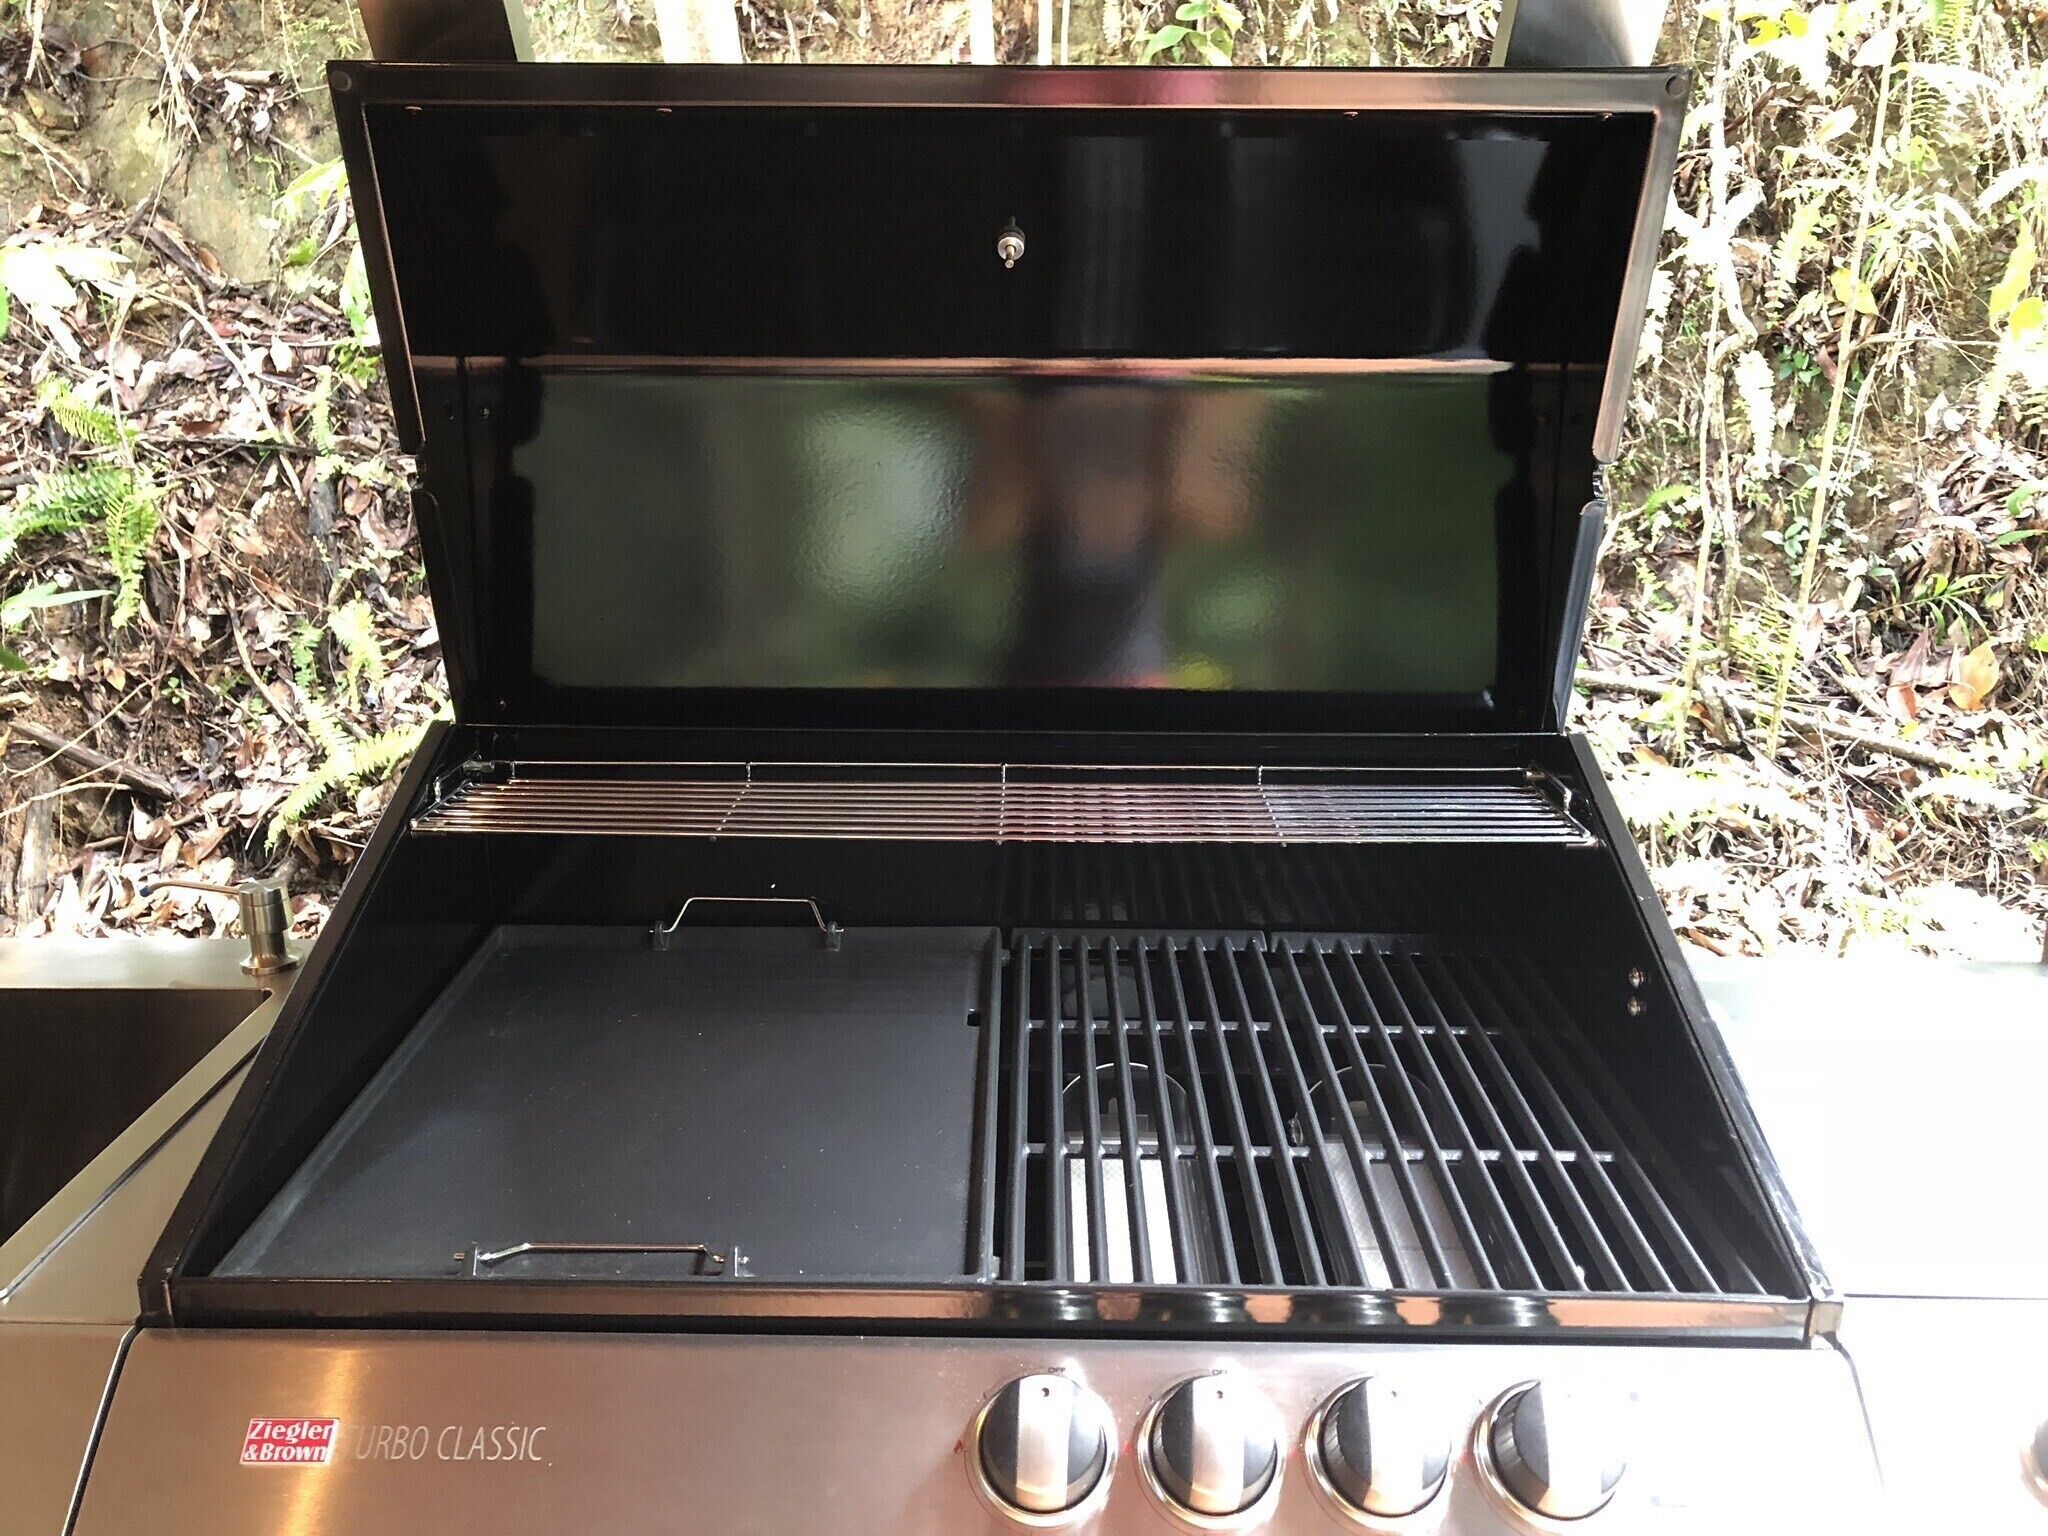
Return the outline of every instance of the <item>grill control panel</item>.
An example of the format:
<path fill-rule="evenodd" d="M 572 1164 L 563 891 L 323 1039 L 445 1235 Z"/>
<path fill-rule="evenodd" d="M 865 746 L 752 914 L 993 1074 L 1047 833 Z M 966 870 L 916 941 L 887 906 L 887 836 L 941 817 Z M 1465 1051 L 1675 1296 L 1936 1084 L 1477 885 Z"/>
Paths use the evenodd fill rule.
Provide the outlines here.
<path fill-rule="evenodd" d="M 311 1536 L 431 1529 L 438 1536 L 530 1536 L 600 1528 L 612 1536 L 672 1536 L 679 1530 L 777 1532 L 829 1528 L 843 1536 L 1012 1536 L 1054 1527 L 1082 1536 L 1266 1536 L 1547 1536 L 1584 1530 L 1591 1536 L 1788 1536 L 1883 1527 L 1875 1467 L 1848 1362 L 1830 1348 L 1363 1342 L 1343 1344 L 963 1338 L 144 1331 L 128 1349 L 86 1485 L 75 1536 L 257 1536 L 289 1528 Z M 252 1419 L 325 1421 L 326 1457 L 252 1470 L 241 1462 Z M 492 1428 L 516 1424 L 531 1455 L 491 1458 Z"/>

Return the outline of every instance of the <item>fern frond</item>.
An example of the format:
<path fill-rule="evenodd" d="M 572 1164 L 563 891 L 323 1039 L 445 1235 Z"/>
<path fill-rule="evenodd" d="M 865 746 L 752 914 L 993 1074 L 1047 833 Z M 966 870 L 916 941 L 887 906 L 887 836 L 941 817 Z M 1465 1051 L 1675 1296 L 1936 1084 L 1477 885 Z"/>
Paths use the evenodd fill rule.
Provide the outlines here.
<path fill-rule="evenodd" d="M 1737 397 L 1750 428 L 1752 443 L 1752 463 L 1757 474 L 1767 477 L 1775 473 L 1778 465 L 1776 446 L 1776 405 L 1770 366 L 1761 352 L 1752 349 L 1744 352 L 1736 361 L 1732 370 Z"/>
<path fill-rule="evenodd" d="M 301 821 L 334 790 L 379 782 L 411 757 L 426 732 L 425 724 L 398 728 L 367 738 L 343 738 L 339 746 L 277 806 L 265 845 L 273 848 L 289 827 Z"/>
<path fill-rule="evenodd" d="M 322 632 L 311 624 L 302 623 L 295 627 L 288 642 L 294 675 L 306 705 L 305 727 L 331 760 L 346 752 L 353 740 L 337 718 L 330 704 L 318 670 L 317 651 Z"/>
<path fill-rule="evenodd" d="M 344 681 L 353 697 L 357 695 L 359 684 L 366 678 L 372 687 L 382 683 L 386 674 L 386 662 L 375 633 L 374 615 L 367 601 L 357 598 L 338 607 L 328 617 L 328 627 L 342 649 L 344 661 Z"/>
<path fill-rule="evenodd" d="M 425 734 L 425 725 L 394 729 L 358 742 L 352 754 L 352 781 L 359 784 L 379 782 L 411 758 Z"/>
<path fill-rule="evenodd" d="M 101 464 L 43 474 L 23 500 L 0 516 L 0 560 L 7 559 L 22 540 L 45 533 L 71 530 L 100 522 L 137 495 L 134 473 L 123 465 Z"/>
<path fill-rule="evenodd" d="M 342 765 L 340 758 L 330 757 L 322 763 L 278 805 L 266 838 L 266 848 L 274 848 L 288 828 L 302 821 L 343 780 Z"/>
<path fill-rule="evenodd" d="M 109 510 L 104 527 L 106 552 L 117 580 L 117 595 L 110 618 L 116 629 L 131 622 L 140 610 L 144 569 L 149 548 L 160 526 L 154 496 L 148 488 L 131 483 L 132 494 Z"/>
<path fill-rule="evenodd" d="M 51 375 L 38 390 L 38 399 L 68 436 L 80 443 L 96 447 L 112 447 L 127 442 L 129 435 L 111 411 L 84 398 L 62 377 Z"/>
<path fill-rule="evenodd" d="M 1788 224 L 1772 251 L 1770 275 L 1766 284 L 1765 307 L 1767 315 L 1774 319 L 1780 316 L 1791 301 L 1802 265 L 1816 245 L 1815 239 L 1822 212 L 1822 199 L 1812 198 L 1796 207 Z"/>

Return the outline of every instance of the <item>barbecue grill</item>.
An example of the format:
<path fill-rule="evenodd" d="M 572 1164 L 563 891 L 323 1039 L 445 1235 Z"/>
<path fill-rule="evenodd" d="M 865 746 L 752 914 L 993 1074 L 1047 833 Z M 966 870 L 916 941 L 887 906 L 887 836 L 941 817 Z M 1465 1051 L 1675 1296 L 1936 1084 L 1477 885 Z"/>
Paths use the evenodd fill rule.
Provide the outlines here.
<path fill-rule="evenodd" d="M 430 732 L 156 1249 L 77 1530 L 304 1529 L 890 1529 L 1548 1529 L 1584 1517 L 1643 1531 L 1840 1516 L 1872 1491 L 1853 1380 L 1826 1342 L 1838 1311 L 1586 746 L 1563 727 L 1601 521 L 1596 471 L 1614 447 L 1687 85 L 1668 71 L 1559 74 L 339 66 L 331 75 L 456 710 Z"/>

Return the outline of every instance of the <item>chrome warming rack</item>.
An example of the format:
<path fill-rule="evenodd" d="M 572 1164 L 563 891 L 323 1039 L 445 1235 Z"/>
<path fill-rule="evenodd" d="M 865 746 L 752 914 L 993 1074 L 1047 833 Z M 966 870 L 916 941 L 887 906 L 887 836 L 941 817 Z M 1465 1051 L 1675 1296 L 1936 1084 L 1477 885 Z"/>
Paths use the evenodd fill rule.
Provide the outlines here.
<path fill-rule="evenodd" d="M 932 764 L 502 761 L 468 763 L 436 784 L 428 805 L 410 823 L 419 833 L 778 838 L 1001 843 L 1535 843 L 1590 847 L 1599 841 L 1574 812 L 1569 788 L 1536 769 L 1356 769 Z"/>

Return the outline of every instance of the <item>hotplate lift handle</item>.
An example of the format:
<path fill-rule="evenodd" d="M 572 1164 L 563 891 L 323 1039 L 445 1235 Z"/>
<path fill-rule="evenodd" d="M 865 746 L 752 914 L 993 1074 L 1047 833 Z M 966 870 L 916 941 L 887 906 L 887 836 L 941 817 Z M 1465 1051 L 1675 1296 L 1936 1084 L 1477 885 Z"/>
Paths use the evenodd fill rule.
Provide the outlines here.
<path fill-rule="evenodd" d="M 827 950 L 836 951 L 842 948 L 843 930 L 838 923 L 827 919 L 816 901 L 807 897 L 734 895 L 698 895 L 687 898 L 667 924 L 656 927 L 650 932 L 656 948 L 664 948 L 678 931 L 691 908 L 700 904 L 736 904 L 798 906 L 807 910 Z"/>

